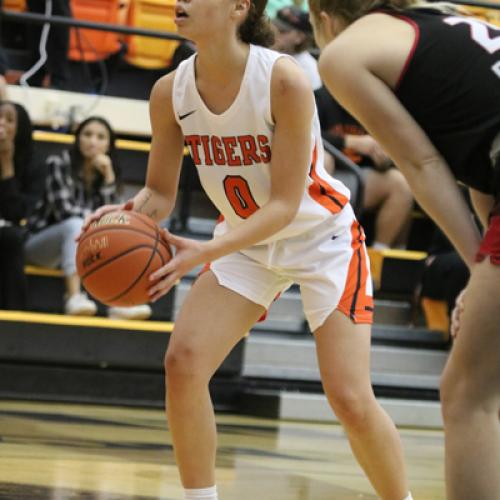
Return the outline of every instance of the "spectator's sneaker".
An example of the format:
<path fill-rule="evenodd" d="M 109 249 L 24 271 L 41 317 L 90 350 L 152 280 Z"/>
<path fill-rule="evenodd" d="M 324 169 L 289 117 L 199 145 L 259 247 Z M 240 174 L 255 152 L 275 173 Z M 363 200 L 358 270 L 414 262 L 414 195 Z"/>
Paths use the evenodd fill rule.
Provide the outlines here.
<path fill-rule="evenodd" d="M 68 298 L 65 303 L 65 313 L 69 315 L 86 316 L 92 316 L 96 314 L 97 308 L 96 304 L 91 300 L 87 297 L 85 293 L 77 293 Z"/>
<path fill-rule="evenodd" d="M 146 304 L 142 305 L 127 307 L 110 307 L 108 310 L 108 317 L 114 319 L 142 320 L 148 319 L 151 315 L 152 311 L 150 306 Z"/>

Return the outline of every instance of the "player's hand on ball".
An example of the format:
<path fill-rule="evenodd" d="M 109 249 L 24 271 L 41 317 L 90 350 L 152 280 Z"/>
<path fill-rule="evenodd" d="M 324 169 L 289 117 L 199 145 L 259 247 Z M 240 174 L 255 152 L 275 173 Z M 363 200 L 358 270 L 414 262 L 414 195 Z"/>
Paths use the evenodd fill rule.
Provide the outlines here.
<path fill-rule="evenodd" d="M 198 265 L 205 262 L 204 247 L 203 242 L 191 239 L 179 237 L 172 234 L 164 229 L 163 236 L 168 244 L 175 248 L 175 255 L 168 263 L 150 275 L 149 280 L 155 284 L 149 289 L 150 299 L 153 303 L 164 295 L 188 272 L 193 268 Z"/>
<path fill-rule="evenodd" d="M 456 300 L 455 306 L 452 312 L 451 318 L 451 322 L 450 333 L 453 339 L 457 337 L 460 327 L 460 319 L 464 309 L 464 299 L 466 292 L 466 288 L 461 291 Z"/>
<path fill-rule="evenodd" d="M 90 214 L 85 218 L 80 234 L 77 236 L 76 241 L 80 241 L 81 237 L 91 224 L 97 221 L 104 215 L 111 212 L 119 210 L 132 210 L 134 201 L 130 200 L 125 203 L 109 205 L 105 205 L 101 207 L 94 212 Z"/>

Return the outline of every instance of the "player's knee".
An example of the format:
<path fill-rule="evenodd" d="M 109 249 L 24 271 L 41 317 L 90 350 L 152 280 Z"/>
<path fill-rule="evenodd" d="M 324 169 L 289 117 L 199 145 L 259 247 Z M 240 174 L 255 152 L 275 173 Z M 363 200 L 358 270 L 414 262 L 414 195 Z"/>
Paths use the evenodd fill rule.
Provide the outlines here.
<path fill-rule="evenodd" d="M 387 173 L 390 185 L 392 191 L 397 193 L 403 198 L 408 200 L 412 200 L 413 196 L 409 185 L 405 177 L 399 170 L 395 169 L 390 169 Z"/>
<path fill-rule="evenodd" d="M 335 414 L 343 425 L 351 429 L 360 429 L 364 428 L 369 414 L 372 401 L 372 396 L 367 395 L 363 395 L 347 387 L 334 387 L 327 391 L 329 401 Z"/>
<path fill-rule="evenodd" d="M 175 345 L 169 346 L 165 355 L 164 362 L 165 373 L 168 381 L 177 383 L 193 381 L 201 377 L 203 372 L 201 368 L 203 360 L 198 349 L 190 344 L 180 342 Z"/>

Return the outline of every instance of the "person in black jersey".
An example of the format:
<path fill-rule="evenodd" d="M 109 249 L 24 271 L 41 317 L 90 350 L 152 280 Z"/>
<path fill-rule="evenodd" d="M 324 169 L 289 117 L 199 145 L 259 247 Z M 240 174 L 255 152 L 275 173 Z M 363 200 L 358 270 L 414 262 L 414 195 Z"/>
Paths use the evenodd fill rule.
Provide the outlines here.
<path fill-rule="evenodd" d="M 353 115 L 380 144 L 405 175 L 417 200 L 444 231 L 471 270 L 471 278 L 455 310 L 453 331 L 458 334 L 443 376 L 441 394 L 445 433 L 447 492 L 450 499 L 500 499 L 500 333 L 500 120 L 500 29 L 473 18 L 461 16 L 453 7 L 406 0 L 309 0 L 316 40 L 322 51 L 319 63 L 322 79 L 335 98 Z M 474 208 L 487 231 L 482 239 L 459 192 L 457 180 L 469 187 Z"/>

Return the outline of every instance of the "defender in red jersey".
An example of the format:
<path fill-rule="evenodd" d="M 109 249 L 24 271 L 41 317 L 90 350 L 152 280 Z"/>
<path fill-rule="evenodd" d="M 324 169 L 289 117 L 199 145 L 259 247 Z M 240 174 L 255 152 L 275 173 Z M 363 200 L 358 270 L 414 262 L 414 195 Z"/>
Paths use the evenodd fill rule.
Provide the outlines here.
<path fill-rule="evenodd" d="M 449 499 L 500 500 L 500 265 L 500 161 L 500 29 L 470 17 L 464 17 L 450 4 L 428 4 L 414 0 L 309 0 L 316 40 L 322 51 L 319 64 L 322 79 L 335 98 L 351 113 L 382 146 L 406 177 L 418 202 L 447 234 L 471 270 L 471 278 L 464 294 L 463 302 L 455 315 L 459 331 L 443 376 L 441 394 L 446 440 L 446 476 Z M 457 186 L 457 179 L 469 187 L 474 207 L 486 230 L 482 241 Z"/>

